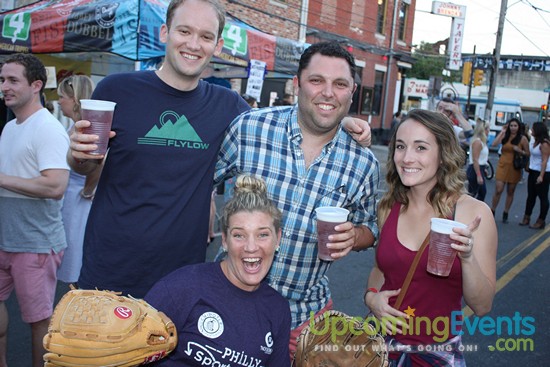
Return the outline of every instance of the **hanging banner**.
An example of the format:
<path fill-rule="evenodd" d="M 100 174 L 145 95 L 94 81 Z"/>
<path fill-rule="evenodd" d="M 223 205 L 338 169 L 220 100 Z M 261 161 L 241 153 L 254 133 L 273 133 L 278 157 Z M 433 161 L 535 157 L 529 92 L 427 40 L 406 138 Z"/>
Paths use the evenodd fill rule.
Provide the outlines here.
<path fill-rule="evenodd" d="M 0 54 L 22 52 L 35 54 L 81 52 L 109 52 L 136 61 L 143 61 L 164 56 L 165 46 L 159 39 L 160 29 L 165 20 L 166 12 L 170 0 L 49 0 L 39 2 L 0 14 L 0 23 L 2 27 L 0 38 Z M 218 57 L 212 58 L 214 62 L 244 67 L 248 66 L 250 60 L 260 60 L 266 63 L 267 70 L 291 74 L 297 71 L 299 56 L 308 45 L 303 43 L 263 33 L 229 16 L 223 30 L 224 46 L 222 52 Z"/>
<path fill-rule="evenodd" d="M 164 46 L 158 38 L 160 27 L 164 20 L 169 0 L 121 0 L 117 1 L 101 0 L 53 0 L 40 2 L 0 14 L 2 29 L 0 41 L 0 53 L 26 52 L 31 53 L 82 52 L 110 52 L 134 60 L 146 59 L 164 54 Z"/>

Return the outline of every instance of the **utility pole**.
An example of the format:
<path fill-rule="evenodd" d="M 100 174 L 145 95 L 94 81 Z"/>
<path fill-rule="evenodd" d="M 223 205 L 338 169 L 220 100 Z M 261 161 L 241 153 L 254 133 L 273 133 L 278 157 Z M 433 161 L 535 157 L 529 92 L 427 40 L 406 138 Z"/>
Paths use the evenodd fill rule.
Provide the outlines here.
<path fill-rule="evenodd" d="M 470 106 L 471 102 L 471 91 L 474 73 L 474 68 L 476 60 L 477 62 L 476 49 L 476 45 L 474 45 L 472 59 L 473 60 L 471 65 L 469 78 L 468 79 L 468 92 L 466 108 L 466 114 L 469 115 Z"/>
<path fill-rule="evenodd" d="M 394 8 L 393 19 L 391 27 L 390 38 L 390 45 L 387 60 L 387 66 L 384 95 L 383 106 L 381 114 L 381 124 L 380 126 L 383 134 L 385 124 L 387 106 L 389 105 L 388 101 L 391 78 L 391 72 L 393 55 L 394 51 L 395 35 L 395 30 L 397 15 L 398 14 L 399 0 L 394 0 Z"/>
<path fill-rule="evenodd" d="M 490 87 L 486 105 L 485 116 L 486 121 L 490 122 L 494 99 L 497 85 L 497 81 L 500 59 L 500 52 L 502 40 L 502 37 L 507 8 L 507 4 L 508 0 L 501 0 L 501 7 L 500 11 L 498 29 L 496 39 L 496 43 L 494 52 L 493 63 L 493 69 L 490 78 Z"/>
<path fill-rule="evenodd" d="M 299 37 L 299 41 L 302 42 L 306 42 L 307 20 L 309 8 L 309 0 L 302 0 L 302 5 L 300 13 Z"/>

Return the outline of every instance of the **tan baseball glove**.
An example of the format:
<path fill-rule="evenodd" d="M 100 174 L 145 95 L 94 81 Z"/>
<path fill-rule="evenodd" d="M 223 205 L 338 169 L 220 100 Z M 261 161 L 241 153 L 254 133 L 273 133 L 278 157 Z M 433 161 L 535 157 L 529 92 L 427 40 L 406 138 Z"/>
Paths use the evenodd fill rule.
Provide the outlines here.
<path fill-rule="evenodd" d="M 297 348 L 293 362 L 293 367 L 316 367 L 320 366 L 335 367 L 382 367 L 388 365 L 387 354 L 383 337 L 369 324 L 338 311 L 328 311 L 314 319 L 314 327 L 310 325 L 303 329 L 297 340 Z"/>
<path fill-rule="evenodd" d="M 60 301 L 55 308 L 47 333 L 43 340 L 43 344 L 48 353 L 44 354 L 45 367 L 65 366 L 69 367 L 86 366 L 135 366 L 159 360 L 171 352 L 177 344 L 177 333 L 173 322 L 163 313 L 158 311 L 142 300 L 121 296 L 114 292 L 91 290 L 70 290 Z"/>

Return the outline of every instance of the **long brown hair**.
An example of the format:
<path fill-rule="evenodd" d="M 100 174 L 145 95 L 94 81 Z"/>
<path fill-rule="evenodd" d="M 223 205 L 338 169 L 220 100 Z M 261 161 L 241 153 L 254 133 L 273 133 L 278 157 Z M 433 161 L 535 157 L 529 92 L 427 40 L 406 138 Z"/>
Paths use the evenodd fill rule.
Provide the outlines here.
<path fill-rule="evenodd" d="M 386 178 L 388 190 L 381 200 L 378 207 L 379 219 L 379 228 L 383 225 L 394 202 L 401 202 L 405 211 L 409 203 L 408 193 L 410 189 L 401 182 L 393 157 L 394 157 L 397 131 L 402 124 L 409 119 L 418 122 L 428 129 L 435 136 L 438 147 L 440 166 L 436 173 L 437 182 L 428 194 L 426 199 L 432 206 L 437 216 L 447 217 L 451 216 L 456 202 L 465 191 L 464 184 L 466 177 L 463 167 L 465 156 L 452 126 L 452 122 L 443 114 L 426 110 L 417 109 L 409 112 L 398 126 L 389 143 L 389 152 L 387 162 L 387 171 Z"/>

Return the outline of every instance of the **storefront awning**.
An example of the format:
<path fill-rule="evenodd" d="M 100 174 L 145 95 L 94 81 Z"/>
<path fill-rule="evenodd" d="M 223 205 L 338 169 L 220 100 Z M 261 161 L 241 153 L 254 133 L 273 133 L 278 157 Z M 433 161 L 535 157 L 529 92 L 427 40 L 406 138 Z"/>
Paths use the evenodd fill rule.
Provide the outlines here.
<path fill-rule="evenodd" d="M 0 54 L 7 54 L 19 52 L 42 54 L 81 52 L 107 52 L 135 61 L 143 61 L 164 56 L 164 48 L 158 36 L 165 17 L 168 0 L 120 0 L 116 1 L 78 0 L 48 0 L 38 2 L 28 6 L 1 13 L 2 31 L 0 39 Z M 246 67 L 251 59 L 266 61 L 268 71 L 292 74 L 296 72 L 299 58 L 307 44 L 284 38 L 270 35 L 246 26 L 237 20 L 229 18 L 223 32 L 225 42 L 222 54 L 213 62 Z"/>

